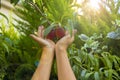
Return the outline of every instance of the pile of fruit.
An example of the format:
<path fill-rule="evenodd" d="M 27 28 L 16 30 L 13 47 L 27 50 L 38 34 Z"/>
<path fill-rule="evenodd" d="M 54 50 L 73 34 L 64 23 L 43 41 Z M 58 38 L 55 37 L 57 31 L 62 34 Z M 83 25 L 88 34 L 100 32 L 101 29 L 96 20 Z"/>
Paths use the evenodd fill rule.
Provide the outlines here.
<path fill-rule="evenodd" d="M 53 28 L 48 34 L 46 37 L 46 38 L 51 40 L 55 42 L 59 40 L 60 39 L 65 36 L 65 29 L 62 27 L 56 26 L 58 27 Z"/>

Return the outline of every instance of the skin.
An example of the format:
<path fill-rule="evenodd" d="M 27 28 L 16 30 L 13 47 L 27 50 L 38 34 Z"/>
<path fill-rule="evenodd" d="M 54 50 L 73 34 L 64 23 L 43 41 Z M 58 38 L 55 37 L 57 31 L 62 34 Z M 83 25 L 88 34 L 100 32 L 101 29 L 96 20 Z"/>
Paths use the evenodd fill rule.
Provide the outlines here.
<path fill-rule="evenodd" d="M 41 25 L 38 29 L 38 36 L 36 36 L 32 34 L 30 36 L 41 45 L 39 46 L 42 46 L 43 50 L 42 55 L 40 59 L 40 63 L 37 68 L 34 74 L 33 75 L 32 80 L 49 80 L 51 69 L 54 56 L 54 52 L 55 46 L 54 42 L 48 39 L 44 39 L 43 36 L 44 27 L 42 26 Z"/>
<path fill-rule="evenodd" d="M 77 31 L 73 31 L 72 36 L 66 31 L 66 33 L 64 37 L 59 40 L 56 44 L 52 41 L 48 39 L 44 39 L 43 37 L 44 27 L 42 26 L 41 25 L 38 29 L 38 36 L 36 36 L 32 34 L 30 35 L 34 40 L 40 44 L 41 47 L 42 45 L 43 50 L 42 55 L 40 59 L 40 63 L 37 68 L 34 74 L 33 75 L 32 80 L 49 80 L 51 69 L 54 56 L 54 52 L 55 52 L 57 64 L 58 75 L 58 79 L 61 80 L 76 80 L 75 76 L 70 65 L 69 60 L 67 54 L 67 49 L 70 44 L 74 41 L 74 35 L 76 32 Z"/>
<path fill-rule="evenodd" d="M 55 48 L 57 65 L 58 73 L 58 79 L 61 80 L 76 80 L 75 76 L 70 65 L 69 60 L 67 54 L 67 49 L 70 44 L 74 41 L 74 35 L 76 32 L 77 31 L 73 31 L 72 36 L 67 32 L 66 31 L 66 35 L 56 43 Z"/>

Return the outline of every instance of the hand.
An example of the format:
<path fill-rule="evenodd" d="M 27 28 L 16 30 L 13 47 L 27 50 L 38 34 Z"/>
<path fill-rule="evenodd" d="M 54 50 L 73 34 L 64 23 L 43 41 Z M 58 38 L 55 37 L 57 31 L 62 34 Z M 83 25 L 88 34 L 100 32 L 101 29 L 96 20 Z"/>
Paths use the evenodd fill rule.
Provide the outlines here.
<path fill-rule="evenodd" d="M 67 49 L 67 48 L 74 40 L 74 36 L 77 31 L 75 30 L 74 29 L 71 36 L 70 34 L 67 30 L 64 37 L 59 40 L 56 44 L 56 48 L 63 49 Z"/>
<path fill-rule="evenodd" d="M 40 44 L 40 47 L 41 45 L 43 49 L 42 54 L 40 59 L 40 63 L 37 68 L 34 74 L 33 75 L 32 80 L 49 80 L 51 69 L 54 57 L 54 53 L 55 43 L 52 41 L 48 39 L 45 39 L 44 36 L 44 28 L 45 27 L 41 26 L 38 28 L 38 32 L 37 36 L 36 36 L 32 34 L 30 36 L 36 41 Z M 43 74 L 44 73 L 46 74 Z"/>
<path fill-rule="evenodd" d="M 43 49 L 47 49 L 45 48 L 49 49 L 47 48 L 54 50 L 55 44 L 52 40 L 48 39 L 45 39 L 44 36 L 44 27 L 42 26 L 41 25 L 38 29 L 38 31 L 37 36 L 32 34 L 30 36 L 36 41 L 40 44 L 41 47 L 42 45 Z"/>

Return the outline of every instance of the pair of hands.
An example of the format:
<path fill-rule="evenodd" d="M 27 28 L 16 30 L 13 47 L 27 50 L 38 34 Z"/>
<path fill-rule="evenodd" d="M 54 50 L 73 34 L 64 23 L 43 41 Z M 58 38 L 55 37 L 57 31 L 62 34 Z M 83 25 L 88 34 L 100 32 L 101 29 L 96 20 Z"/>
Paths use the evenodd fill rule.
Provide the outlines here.
<path fill-rule="evenodd" d="M 67 49 L 67 48 L 74 40 L 74 36 L 76 32 L 75 29 L 72 33 L 72 35 L 70 35 L 68 31 L 66 31 L 65 36 L 62 38 L 55 44 L 52 40 L 44 38 L 44 27 L 42 26 L 41 25 L 38 29 L 38 31 L 37 36 L 32 34 L 30 36 L 36 41 L 40 44 L 40 47 L 41 45 L 43 49 L 49 49 L 53 50 L 61 48 L 59 49 Z"/>

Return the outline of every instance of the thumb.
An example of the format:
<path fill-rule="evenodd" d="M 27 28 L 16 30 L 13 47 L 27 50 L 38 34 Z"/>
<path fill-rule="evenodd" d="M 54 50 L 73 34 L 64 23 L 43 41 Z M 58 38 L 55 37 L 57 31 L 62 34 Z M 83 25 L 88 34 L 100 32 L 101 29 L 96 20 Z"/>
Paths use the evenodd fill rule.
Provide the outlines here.
<path fill-rule="evenodd" d="M 77 30 L 75 28 L 72 33 L 72 37 L 73 36 L 77 33 Z"/>
<path fill-rule="evenodd" d="M 74 41 L 74 37 L 77 32 L 76 28 L 74 31 L 73 29 L 72 36 L 72 41 Z"/>
<path fill-rule="evenodd" d="M 36 42 L 38 39 L 38 37 L 32 34 L 30 34 L 30 38 L 31 36 Z"/>
<path fill-rule="evenodd" d="M 44 39 L 43 39 L 40 37 L 38 37 L 32 34 L 30 34 L 30 38 L 31 37 L 42 46 L 48 45 L 47 44 Z"/>
<path fill-rule="evenodd" d="M 70 33 L 67 31 L 66 30 L 65 35 L 68 35 Z"/>
<path fill-rule="evenodd" d="M 35 41 L 40 42 L 42 42 L 42 39 L 34 35 L 35 34 L 30 34 L 30 38 L 31 36 Z"/>

